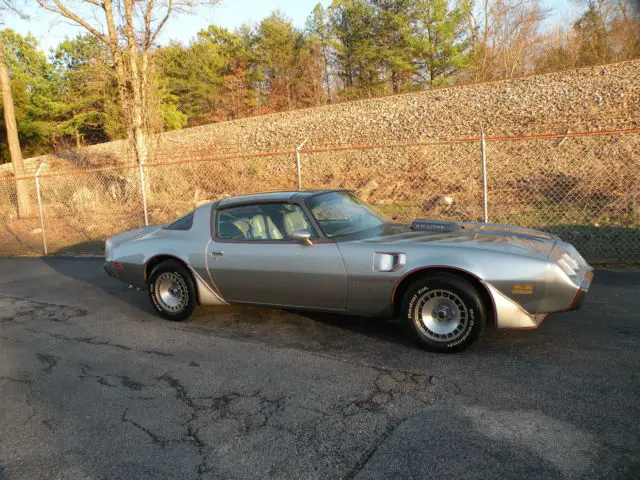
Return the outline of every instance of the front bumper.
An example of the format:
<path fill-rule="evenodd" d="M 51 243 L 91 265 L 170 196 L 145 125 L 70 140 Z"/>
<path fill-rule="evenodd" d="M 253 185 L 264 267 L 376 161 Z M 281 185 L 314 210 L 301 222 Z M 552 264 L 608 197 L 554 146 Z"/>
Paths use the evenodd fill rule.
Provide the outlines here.
<path fill-rule="evenodd" d="M 486 285 L 492 298 L 495 316 L 495 326 L 499 329 L 535 329 L 540 325 L 546 316 L 546 314 L 531 314 L 525 310 L 517 303 L 505 295 L 492 285 L 486 282 Z"/>
<path fill-rule="evenodd" d="M 538 327 L 549 313 L 571 311 L 578 310 L 582 305 L 589 289 L 594 276 L 593 269 L 589 268 L 584 274 L 583 280 L 569 307 L 564 309 L 558 309 L 545 313 L 531 314 L 525 310 L 517 303 L 503 294 L 497 289 L 490 284 L 486 283 L 486 285 L 492 298 L 495 312 L 496 327 L 500 329 L 534 329 Z"/>
<path fill-rule="evenodd" d="M 585 273 L 584 279 L 574 299 L 569 307 L 566 311 L 571 311 L 578 310 L 582 305 L 589 289 L 594 276 L 593 268 Z"/>

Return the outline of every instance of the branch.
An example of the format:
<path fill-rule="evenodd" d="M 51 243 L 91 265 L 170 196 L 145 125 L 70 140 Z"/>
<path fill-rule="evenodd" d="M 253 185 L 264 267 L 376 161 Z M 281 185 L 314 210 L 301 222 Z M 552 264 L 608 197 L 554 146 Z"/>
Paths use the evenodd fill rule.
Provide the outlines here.
<path fill-rule="evenodd" d="M 151 46 L 155 41 L 160 32 L 168 20 L 170 16 L 174 9 L 173 0 L 168 0 L 167 11 L 165 15 L 158 25 L 153 35 L 149 30 L 150 38 L 147 43 L 147 47 Z"/>
<path fill-rule="evenodd" d="M 150 45 L 151 31 L 151 20 L 152 11 L 155 5 L 155 0 L 150 0 L 147 7 L 144 17 L 145 31 L 145 35 L 143 48 L 147 49 Z"/>
<path fill-rule="evenodd" d="M 0 12 L 4 10 L 8 10 L 16 15 L 20 18 L 26 18 L 26 16 L 19 10 L 8 0 L 0 0 Z"/>
<path fill-rule="evenodd" d="M 61 0 L 52 0 L 57 8 L 48 5 L 47 0 L 37 0 L 40 6 L 46 10 L 47 10 L 62 16 L 82 26 L 92 34 L 105 43 L 109 45 L 109 39 L 102 33 L 91 25 L 84 19 L 74 13 L 63 5 L 62 6 Z M 84 0 L 95 5 L 99 4 L 93 0 Z M 104 4 L 100 6 L 104 9 Z"/>
<path fill-rule="evenodd" d="M 104 8 L 107 26 L 107 30 L 110 38 L 111 38 L 117 41 L 117 32 L 114 19 L 112 0 L 104 0 Z"/>

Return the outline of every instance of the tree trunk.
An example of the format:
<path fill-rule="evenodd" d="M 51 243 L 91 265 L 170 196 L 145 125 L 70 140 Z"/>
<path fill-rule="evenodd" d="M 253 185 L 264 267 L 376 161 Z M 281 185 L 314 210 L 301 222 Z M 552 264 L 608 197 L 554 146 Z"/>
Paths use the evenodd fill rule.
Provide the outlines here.
<path fill-rule="evenodd" d="M 151 118 L 151 87 L 149 79 L 149 68 L 148 53 L 147 49 L 143 47 L 141 53 L 140 84 L 143 119 L 143 123 L 147 132 L 151 129 L 152 131 L 156 126 L 153 122 L 154 119 Z"/>
<path fill-rule="evenodd" d="M 23 180 L 24 175 L 24 168 L 22 155 L 19 142 L 14 106 L 9 77 L 8 69 L 4 54 L 4 47 L 0 36 L 0 87 L 2 94 L 4 117 L 6 127 L 9 150 L 15 177 L 20 180 L 16 181 L 18 215 L 22 218 L 30 216 L 32 212 L 28 186 L 28 180 Z"/>
<path fill-rule="evenodd" d="M 326 87 L 326 103 L 331 103 L 331 92 L 330 77 L 329 68 L 330 68 L 329 64 L 329 60 L 327 52 L 327 48 L 322 44 L 322 52 L 323 56 L 324 68 Z M 324 44 L 324 40 L 323 41 Z"/>
<path fill-rule="evenodd" d="M 127 45 L 127 54 L 130 77 L 132 95 L 131 104 L 132 112 L 134 149 L 137 163 L 142 165 L 146 158 L 146 143 L 144 127 L 143 107 L 144 109 L 141 84 L 141 80 L 138 67 L 138 59 L 137 44 L 135 36 L 133 20 L 133 4 L 132 0 L 125 0 L 124 4 L 125 8 L 125 17 L 126 23 L 125 30 L 128 42 Z"/>

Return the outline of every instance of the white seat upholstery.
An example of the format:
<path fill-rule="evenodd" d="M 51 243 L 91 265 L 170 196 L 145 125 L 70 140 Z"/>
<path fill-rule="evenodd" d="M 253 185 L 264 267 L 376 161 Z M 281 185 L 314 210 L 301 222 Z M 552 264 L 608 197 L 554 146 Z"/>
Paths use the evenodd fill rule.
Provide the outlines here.
<path fill-rule="evenodd" d="M 283 216 L 284 224 L 286 234 L 289 239 L 294 231 L 310 231 L 307 223 L 302 212 L 298 211 L 293 211 L 288 213 Z"/>
<path fill-rule="evenodd" d="M 266 217 L 266 221 L 268 230 L 269 230 L 270 236 L 271 239 L 280 240 L 284 238 L 281 232 L 271 219 L 271 217 Z"/>
<path fill-rule="evenodd" d="M 269 216 L 256 215 L 251 218 L 250 222 L 251 226 L 252 238 L 258 240 L 266 240 L 270 239 L 279 240 L 283 239 L 283 235 L 273 222 Z"/>
<path fill-rule="evenodd" d="M 259 240 L 264 240 L 268 239 L 267 234 L 264 218 L 262 215 L 255 215 L 250 219 L 250 223 L 252 235 L 252 239 Z"/>

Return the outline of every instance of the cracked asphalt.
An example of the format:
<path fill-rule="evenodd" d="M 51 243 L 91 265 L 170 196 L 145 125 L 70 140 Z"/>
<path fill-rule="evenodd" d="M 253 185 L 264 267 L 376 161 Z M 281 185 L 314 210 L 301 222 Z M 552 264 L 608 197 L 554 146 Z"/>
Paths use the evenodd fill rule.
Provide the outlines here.
<path fill-rule="evenodd" d="M 582 311 L 549 316 L 539 330 L 522 332 L 486 331 L 481 343 L 455 356 L 431 354 L 416 348 L 408 331 L 397 322 L 244 307 L 201 308 L 190 322 L 175 325 L 153 315 L 145 293 L 129 289 L 102 273 L 101 261 L 57 258 L 33 259 L 0 259 L 0 479 L 130 479 L 337 478 L 348 479 L 407 478 L 640 478 L 640 272 L 599 271 Z"/>

